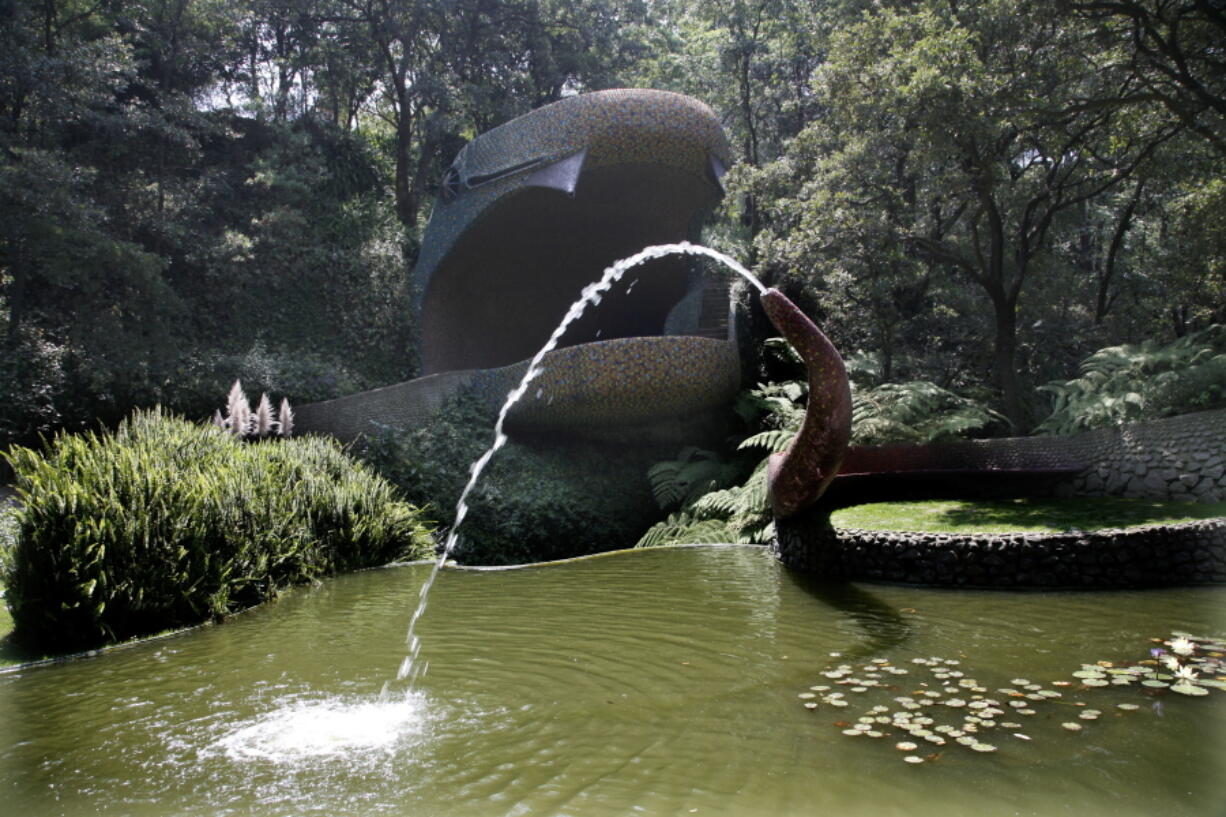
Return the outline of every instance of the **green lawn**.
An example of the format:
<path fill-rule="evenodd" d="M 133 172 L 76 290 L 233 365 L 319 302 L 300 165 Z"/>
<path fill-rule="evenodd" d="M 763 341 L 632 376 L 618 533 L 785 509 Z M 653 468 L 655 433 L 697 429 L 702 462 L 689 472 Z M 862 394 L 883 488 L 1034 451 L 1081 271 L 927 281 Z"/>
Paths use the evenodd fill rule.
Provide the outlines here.
<path fill-rule="evenodd" d="M 1004 532 L 1038 532 L 1047 533 L 1127 527 L 1156 523 L 1172 523 L 1226 516 L 1226 503 L 1181 503 L 1107 497 L 1077 497 L 1000 500 L 942 500 L 870 503 L 852 506 L 833 512 L 831 520 L 836 527 L 848 528 L 941 533 Z"/>

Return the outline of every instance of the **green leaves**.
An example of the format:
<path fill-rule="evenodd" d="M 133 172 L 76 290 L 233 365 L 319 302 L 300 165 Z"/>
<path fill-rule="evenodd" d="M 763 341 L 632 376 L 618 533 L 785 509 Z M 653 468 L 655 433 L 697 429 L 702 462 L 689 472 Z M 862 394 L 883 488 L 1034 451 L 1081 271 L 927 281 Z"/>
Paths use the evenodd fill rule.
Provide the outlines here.
<path fill-rule="evenodd" d="M 335 572 L 428 555 L 434 545 L 418 510 L 398 499 L 390 485 L 347 457 L 334 441 L 312 438 L 244 444 L 219 429 L 200 427 L 155 411 L 136 413 L 113 433 L 57 436 L 42 453 L 18 447 L 9 456 L 23 508 L 18 512 L 16 542 L 4 578 L 18 636 L 52 649 L 82 648 L 223 616 L 276 594 L 278 588 Z"/>
<path fill-rule="evenodd" d="M 1164 345 L 1152 341 L 1102 348 L 1082 362 L 1080 377 L 1066 381 L 1054 381 L 1038 388 L 1054 396 L 1052 412 L 1037 429 L 1040 433 L 1067 434 L 1090 429 L 1110 427 L 1226 405 L 1226 325 L 1217 324 Z"/>
<path fill-rule="evenodd" d="M 995 423 L 1008 422 L 999 414 L 975 400 L 959 396 L 928 381 L 912 381 L 904 383 L 889 383 L 866 389 L 854 389 L 853 394 L 852 442 L 857 445 L 924 444 L 965 437 Z"/>

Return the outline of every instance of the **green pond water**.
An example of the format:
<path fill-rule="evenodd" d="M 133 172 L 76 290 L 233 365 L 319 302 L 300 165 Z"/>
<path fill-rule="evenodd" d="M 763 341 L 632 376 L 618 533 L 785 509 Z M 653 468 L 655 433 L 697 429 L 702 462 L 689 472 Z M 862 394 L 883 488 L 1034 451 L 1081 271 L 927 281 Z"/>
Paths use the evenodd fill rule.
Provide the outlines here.
<path fill-rule="evenodd" d="M 959 592 L 870 585 L 821 586 L 782 568 L 760 549 L 728 547 L 649 550 L 513 571 L 443 571 L 418 629 L 429 670 L 411 696 L 379 697 L 406 654 L 405 628 L 428 568 L 409 565 L 337 578 L 225 623 L 94 657 L 0 674 L 0 813 L 15 815 L 688 815 L 975 815 L 1226 815 L 1226 691 L 1195 698 L 1131 686 L 1050 686 L 1092 661 L 1136 662 L 1175 630 L 1211 637 L 1226 634 L 1226 589 L 1207 588 L 1121 593 Z M 905 764 L 894 743 L 908 738 L 883 725 L 883 738 L 846 737 L 842 730 L 904 693 L 942 690 L 921 658 L 958 660 L 956 669 L 1005 702 L 998 689 L 1033 683 L 1063 695 L 1031 704 L 1034 713 L 999 716 L 1019 724 L 980 732 L 998 751 L 980 754 L 953 743 L 919 749 L 923 763 Z M 896 669 L 864 692 L 845 691 L 848 707 L 804 707 L 809 686 L 837 684 L 821 673 L 849 663 L 859 672 L 876 657 Z M 943 700 L 922 710 L 946 721 L 964 716 Z M 1087 708 L 1102 711 L 1095 721 L 1078 718 Z"/>

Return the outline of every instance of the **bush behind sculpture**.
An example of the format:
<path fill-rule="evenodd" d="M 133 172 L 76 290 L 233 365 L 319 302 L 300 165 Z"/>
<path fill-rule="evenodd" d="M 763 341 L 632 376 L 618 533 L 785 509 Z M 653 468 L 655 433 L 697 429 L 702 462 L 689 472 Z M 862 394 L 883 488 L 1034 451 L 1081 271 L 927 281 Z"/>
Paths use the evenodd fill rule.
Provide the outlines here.
<path fill-rule="evenodd" d="M 314 438 L 244 443 L 225 432 L 152 411 L 136 413 L 113 433 L 56 436 L 42 453 L 20 447 L 9 454 L 22 504 L 16 546 L 4 578 L 17 636 L 46 649 L 77 649 L 200 622 L 259 603 L 286 586 L 322 575 L 429 554 L 433 544 L 419 511 L 398 498 L 391 485 L 345 455 L 334 441 Z"/>
<path fill-rule="evenodd" d="M 496 454 L 469 499 L 470 509 L 461 529 L 460 544 L 453 555 L 460 563 L 488 565 L 513 564 L 559 559 L 633 546 L 644 529 L 660 517 L 645 476 L 647 466 L 661 457 L 664 450 L 646 443 L 612 445 L 551 436 L 534 439 L 519 435 Z M 365 439 L 361 455 L 403 491 L 411 502 L 432 503 L 431 514 L 447 525 L 475 460 L 492 444 L 495 411 L 475 395 L 463 393 L 452 400 L 429 426 L 410 430 L 387 427 Z"/>

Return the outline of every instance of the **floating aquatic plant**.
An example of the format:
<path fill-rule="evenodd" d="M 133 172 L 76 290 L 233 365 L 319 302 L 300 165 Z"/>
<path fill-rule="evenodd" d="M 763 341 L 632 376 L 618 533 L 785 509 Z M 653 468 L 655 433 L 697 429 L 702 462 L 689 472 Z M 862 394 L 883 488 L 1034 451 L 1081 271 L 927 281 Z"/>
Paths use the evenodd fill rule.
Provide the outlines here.
<path fill-rule="evenodd" d="M 998 752 L 998 745 L 985 741 L 985 735 L 999 729 L 1018 742 L 1032 742 L 1033 736 L 1017 731 L 1023 724 L 997 718 L 1007 713 L 1017 716 L 1037 716 L 1037 706 L 1060 704 L 1080 707 L 1077 720 L 1060 723 L 1061 728 L 1077 733 L 1103 717 L 1103 710 L 1088 707 L 1085 701 L 1064 699 L 1070 686 L 1086 695 L 1105 687 L 1133 687 L 1150 697 L 1171 692 L 1186 696 L 1206 696 L 1211 689 L 1226 690 L 1226 641 L 1175 632 L 1169 640 L 1153 639 L 1164 647 L 1152 648 L 1148 657 L 1134 663 L 1105 661 L 1084 664 L 1070 674 L 1074 680 L 1058 679 L 1045 685 L 1020 676 L 991 693 L 988 686 L 958 667 L 961 661 L 935 656 L 910 658 L 911 667 L 898 666 L 879 656 L 861 664 L 843 663 L 827 668 L 820 673 L 832 683 L 815 685 L 799 695 L 807 709 L 815 711 L 824 707 L 847 708 L 857 696 L 872 702 L 854 725 L 840 719 L 836 724 L 846 736 L 878 738 L 900 736 L 894 747 L 905 754 L 905 762 L 918 763 L 939 758 L 940 752 L 926 757 L 913 753 L 925 742 L 940 747 L 950 743 L 978 753 Z M 1142 709 L 1138 703 L 1117 703 L 1117 716 Z M 892 706 L 870 700 L 883 692 L 889 692 Z"/>

